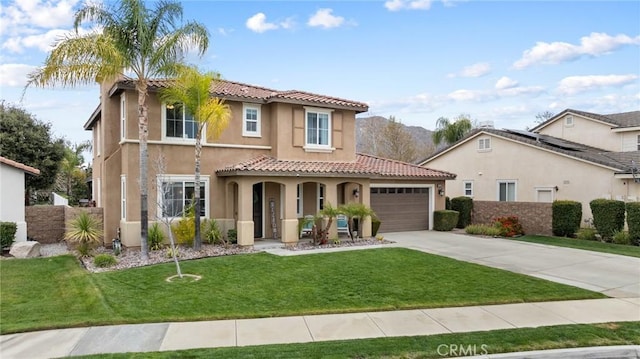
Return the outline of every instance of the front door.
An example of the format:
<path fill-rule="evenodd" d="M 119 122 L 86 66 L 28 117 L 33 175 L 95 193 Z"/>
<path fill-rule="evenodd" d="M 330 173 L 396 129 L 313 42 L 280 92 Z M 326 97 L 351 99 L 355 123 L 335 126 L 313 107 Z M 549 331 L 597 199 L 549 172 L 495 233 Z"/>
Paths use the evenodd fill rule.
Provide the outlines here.
<path fill-rule="evenodd" d="M 253 211 L 254 233 L 254 238 L 262 238 L 263 236 L 262 230 L 263 224 L 263 205 L 262 207 L 263 199 L 263 183 L 253 184 Z"/>

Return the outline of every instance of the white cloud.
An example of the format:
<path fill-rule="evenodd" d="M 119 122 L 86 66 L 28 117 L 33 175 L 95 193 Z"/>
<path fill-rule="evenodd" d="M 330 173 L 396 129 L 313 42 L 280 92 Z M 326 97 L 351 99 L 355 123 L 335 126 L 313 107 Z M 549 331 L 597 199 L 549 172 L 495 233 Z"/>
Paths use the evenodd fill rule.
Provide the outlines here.
<path fill-rule="evenodd" d="M 472 77 L 470 78 L 480 77 L 490 73 L 491 72 L 491 68 L 490 64 L 486 63 L 478 63 L 471 65 L 464 68 L 457 74 L 449 74 L 446 76 L 450 78 L 459 77 Z"/>
<path fill-rule="evenodd" d="M 518 86 L 514 87 L 497 90 L 497 94 L 501 97 L 510 97 L 523 95 L 527 95 L 528 98 L 539 95 L 545 92 L 545 88 L 538 86 L 530 86 L 526 87 L 522 86 Z"/>
<path fill-rule="evenodd" d="M 283 21 L 277 23 L 273 22 L 271 23 L 266 21 L 266 15 L 261 12 L 256 14 L 249 18 L 246 22 L 246 27 L 255 32 L 262 33 L 270 30 L 283 29 L 290 29 L 294 27 L 295 23 L 293 18 L 288 18 Z"/>
<path fill-rule="evenodd" d="M 22 53 L 25 48 L 37 48 L 43 52 L 47 52 L 51 50 L 56 42 L 71 32 L 66 30 L 54 29 L 41 34 L 25 36 L 26 37 L 13 37 L 6 40 L 0 47 L 14 53 Z"/>
<path fill-rule="evenodd" d="M 0 86 L 15 87 L 25 87 L 27 80 L 27 74 L 31 72 L 37 67 L 24 64 L 0 64 Z"/>
<path fill-rule="evenodd" d="M 626 85 L 638 80 L 639 76 L 635 74 L 628 74 L 626 75 L 601 75 L 579 76 L 572 76 L 564 78 L 559 82 L 558 91 L 563 94 L 570 95 L 602 87 L 615 86 L 613 87 Z"/>
<path fill-rule="evenodd" d="M 487 93 L 480 91 L 476 91 L 470 90 L 463 89 L 457 90 L 452 92 L 447 95 L 448 98 L 455 101 L 477 101 L 484 100 L 490 97 Z"/>
<path fill-rule="evenodd" d="M 411 1 L 405 0 L 387 0 L 384 5 L 389 11 L 398 11 L 404 9 L 425 10 L 429 10 L 431 6 L 432 2 L 431 0 L 415 0 Z"/>
<path fill-rule="evenodd" d="M 81 0 L 19 0 L 2 7 L 0 14 L 0 35 L 7 33 L 14 35 L 28 33 L 34 28 L 47 29 L 51 29 L 63 27 L 71 27 L 73 23 L 73 19 L 76 7 Z"/>
<path fill-rule="evenodd" d="M 345 19 L 340 16 L 336 16 L 332 14 L 333 10 L 329 8 L 320 9 L 308 19 L 307 25 L 313 27 L 322 27 L 326 29 L 331 28 L 338 27 L 345 23 Z"/>
<path fill-rule="evenodd" d="M 246 27 L 255 32 L 262 33 L 271 30 L 275 30 L 279 26 L 274 23 L 268 23 L 266 20 L 266 15 L 260 12 L 256 14 L 249 18 L 246 22 Z"/>
<path fill-rule="evenodd" d="M 537 42 L 533 48 L 524 51 L 522 57 L 513 64 L 514 69 L 521 69 L 538 64 L 556 64 L 574 60 L 582 56 L 598 56 L 606 54 L 623 46 L 628 45 L 640 45 L 640 35 L 633 38 L 623 34 L 613 36 L 603 33 L 594 33 L 580 39 L 580 44 L 576 45 L 564 42 L 554 42 L 550 43 L 542 42 Z"/>
<path fill-rule="evenodd" d="M 496 89 L 501 90 L 516 87 L 518 84 L 518 82 L 505 76 L 503 76 L 496 82 L 495 87 Z"/>

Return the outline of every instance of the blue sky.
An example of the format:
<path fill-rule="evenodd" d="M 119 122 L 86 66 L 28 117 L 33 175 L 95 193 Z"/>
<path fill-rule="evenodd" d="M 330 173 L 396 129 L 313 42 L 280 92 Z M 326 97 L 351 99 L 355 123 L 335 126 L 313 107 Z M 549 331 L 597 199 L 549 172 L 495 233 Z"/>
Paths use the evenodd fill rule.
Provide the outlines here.
<path fill-rule="evenodd" d="M 394 116 L 405 124 L 434 129 L 438 117 L 453 118 L 465 112 L 478 121 L 493 121 L 497 128 L 523 129 L 534 124 L 536 114 L 545 111 L 556 113 L 568 108 L 605 114 L 640 110 L 640 1 L 459 1 L 391 0 L 387 1 L 184 1 L 185 19 L 193 19 L 206 25 L 211 35 L 210 48 L 203 58 L 189 58 L 203 69 L 219 71 L 226 79 L 282 90 L 296 89 L 366 102 L 370 107 L 369 115 Z M 52 41 L 72 28 L 73 12 L 82 4 L 81 0 L 2 0 L 0 11 L 0 99 L 13 103 L 19 103 L 27 73 L 42 64 Z M 72 89 L 28 89 L 21 105 L 41 120 L 51 123 L 54 133 L 75 142 L 90 139 L 90 133 L 81 128 L 99 102 L 96 85 Z"/>

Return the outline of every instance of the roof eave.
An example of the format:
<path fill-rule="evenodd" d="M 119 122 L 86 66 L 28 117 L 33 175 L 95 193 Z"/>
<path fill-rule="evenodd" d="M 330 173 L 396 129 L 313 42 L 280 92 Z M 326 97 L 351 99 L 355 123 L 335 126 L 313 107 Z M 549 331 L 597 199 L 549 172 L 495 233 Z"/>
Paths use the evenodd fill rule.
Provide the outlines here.
<path fill-rule="evenodd" d="M 313 106 L 327 108 L 345 110 L 351 110 L 357 113 L 362 113 L 368 111 L 368 106 L 360 105 L 352 105 L 354 106 L 345 105 L 329 104 L 321 102 L 309 101 L 297 100 L 280 98 L 279 97 L 267 99 L 266 103 L 282 103 Z"/>
<path fill-rule="evenodd" d="M 84 125 L 83 128 L 88 131 L 92 130 L 94 124 L 100 116 L 101 112 L 101 105 L 100 103 L 92 113 L 87 121 Z"/>

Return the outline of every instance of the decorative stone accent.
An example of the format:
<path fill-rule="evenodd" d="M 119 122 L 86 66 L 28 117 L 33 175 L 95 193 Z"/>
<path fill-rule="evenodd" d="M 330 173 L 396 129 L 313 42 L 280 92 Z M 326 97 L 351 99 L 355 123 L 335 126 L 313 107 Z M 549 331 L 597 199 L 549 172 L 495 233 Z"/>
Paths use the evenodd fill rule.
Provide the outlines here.
<path fill-rule="evenodd" d="M 41 243 L 34 241 L 28 241 L 24 242 L 17 242 L 13 244 L 11 248 L 9 254 L 17 258 L 32 258 L 40 256 L 40 251 Z"/>

